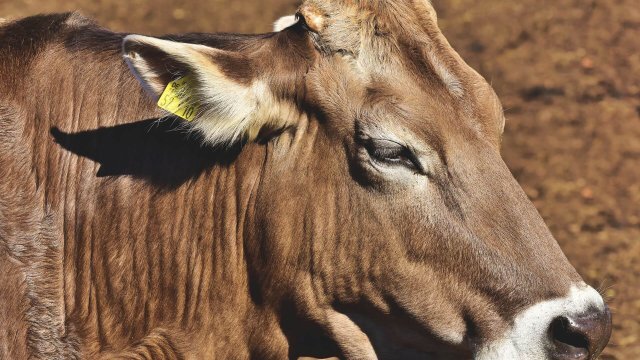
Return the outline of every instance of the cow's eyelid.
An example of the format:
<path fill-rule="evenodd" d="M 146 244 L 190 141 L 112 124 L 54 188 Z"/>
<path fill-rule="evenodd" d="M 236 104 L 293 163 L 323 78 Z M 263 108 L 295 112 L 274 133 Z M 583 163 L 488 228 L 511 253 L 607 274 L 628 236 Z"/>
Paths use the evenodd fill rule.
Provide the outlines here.
<path fill-rule="evenodd" d="M 365 143 L 365 148 L 372 160 L 391 165 L 398 165 L 403 166 L 426 176 L 426 173 L 422 165 L 413 152 L 410 147 L 392 140 L 376 138 L 370 138 Z"/>

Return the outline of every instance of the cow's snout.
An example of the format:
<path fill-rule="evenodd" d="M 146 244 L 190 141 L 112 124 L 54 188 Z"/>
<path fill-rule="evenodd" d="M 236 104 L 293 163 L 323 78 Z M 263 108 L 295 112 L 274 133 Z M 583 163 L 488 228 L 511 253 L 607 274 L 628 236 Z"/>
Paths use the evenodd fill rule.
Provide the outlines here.
<path fill-rule="evenodd" d="M 476 360 L 515 359 L 520 360 L 538 359 L 559 360 L 594 360 L 602 351 L 608 342 L 611 332 L 611 314 L 602 297 L 595 289 L 582 283 L 574 285 L 566 296 L 539 302 L 517 314 L 509 331 L 501 338 L 488 343 L 481 347 L 475 356 Z"/>
<path fill-rule="evenodd" d="M 554 319 L 550 326 L 549 331 L 550 336 L 553 342 L 551 353 L 552 360 L 582 360 L 595 359 L 605 347 L 609 340 L 611 333 L 611 314 L 609 309 L 606 305 L 604 309 L 592 308 L 588 312 L 575 316 L 560 316 Z"/>

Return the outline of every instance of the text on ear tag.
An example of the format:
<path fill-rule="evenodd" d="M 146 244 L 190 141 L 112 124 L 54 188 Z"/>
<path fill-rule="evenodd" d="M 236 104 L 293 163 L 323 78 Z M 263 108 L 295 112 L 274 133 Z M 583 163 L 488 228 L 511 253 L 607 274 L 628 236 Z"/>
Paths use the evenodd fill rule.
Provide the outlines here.
<path fill-rule="evenodd" d="M 195 80 L 192 75 L 187 75 L 187 76 L 171 81 L 166 87 L 159 99 L 157 105 L 161 108 L 188 121 L 193 121 L 197 115 L 200 107 L 195 96 Z"/>

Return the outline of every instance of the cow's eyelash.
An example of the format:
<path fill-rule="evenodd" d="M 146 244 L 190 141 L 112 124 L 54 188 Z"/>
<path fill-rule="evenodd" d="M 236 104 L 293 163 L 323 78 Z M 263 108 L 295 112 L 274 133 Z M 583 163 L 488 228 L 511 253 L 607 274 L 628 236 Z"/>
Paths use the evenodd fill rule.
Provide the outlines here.
<path fill-rule="evenodd" d="M 409 147 L 397 142 L 391 140 L 375 138 L 371 138 L 364 140 L 364 147 L 371 158 L 374 161 L 388 165 L 397 166 L 403 166 L 422 174 L 426 174 L 422 165 L 413 152 Z"/>

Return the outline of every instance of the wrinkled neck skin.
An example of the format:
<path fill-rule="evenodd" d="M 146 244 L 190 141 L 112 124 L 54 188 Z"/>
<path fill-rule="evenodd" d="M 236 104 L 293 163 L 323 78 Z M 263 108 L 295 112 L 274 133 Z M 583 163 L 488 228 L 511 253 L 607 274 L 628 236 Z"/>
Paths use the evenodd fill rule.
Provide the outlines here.
<path fill-rule="evenodd" d="M 339 184 L 338 177 L 348 176 L 345 159 L 326 161 L 319 151 L 332 151 L 339 140 L 328 138 L 318 120 L 302 115 L 298 126 L 265 143 L 246 144 L 232 164 L 215 166 L 172 191 L 160 191 L 140 180 L 124 177 L 99 179 L 95 182 L 61 189 L 54 176 L 47 176 L 47 170 L 41 168 L 41 189 L 47 189 L 46 201 L 64 215 L 58 226 L 64 230 L 64 254 L 62 258 L 66 337 L 75 341 L 83 357 L 136 356 L 146 353 L 181 354 L 188 358 L 281 358 L 305 356 L 317 357 L 376 358 L 371 342 L 347 309 L 335 309 L 334 304 L 362 305 L 387 309 L 382 290 L 372 286 L 387 269 L 376 267 L 376 256 L 399 250 L 383 249 L 378 253 L 364 252 L 360 239 L 375 238 L 374 232 L 387 222 L 384 210 L 371 212 L 359 206 L 368 190 L 355 190 Z M 78 178 L 96 178 L 93 161 L 73 156 L 58 164 L 60 168 L 73 167 Z M 142 99 L 138 114 L 123 114 L 123 119 L 142 118 L 158 111 Z M 371 226 L 371 234 L 361 233 L 367 226 L 358 219 L 366 216 L 356 211 L 365 211 L 378 226 Z M 53 124 L 34 123 L 32 134 L 42 133 Z M 64 130 L 75 133 L 79 130 L 65 125 Z M 117 211 L 137 204 L 131 211 Z M 36 158 L 50 156 L 45 151 Z M 362 258 L 349 256 L 361 252 Z M 26 141 L 38 141 L 38 135 Z"/>
<path fill-rule="evenodd" d="M 338 356 L 349 358 L 376 358 L 369 339 L 347 314 L 334 309 L 334 303 L 358 304 L 364 299 L 363 292 L 370 290 L 379 297 L 379 290 L 372 287 L 375 269 L 370 266 L 376 263 L 369 253 L 363 252 L 358 240 L 367 237 L 359 232 L 367 228 L 356 222 L 365 215 L 356 212 L 364 210 L 358 206 L 358 194 L 337 181 L 345 176 L 347 160 L 318 156 L 325 151 L 334 151 L 341 146 L 339 140 L 329 138 L 323 130 L 321 123 L 314 118 L 303 115 L 295 128 L 282 134 L 267 144 L 265 163 L 256 195 L 253 223 L 245 241 L 252 242 L 246 248 L 256 250 L 246 255 L 252 279 L 256 282 L 262 301 L 269 302 L 284 313 L 294 313 L 298 319 L 281 319 L 281 324 L 289 336 L 289 345 L 294 355 L 323 357 Z M 302 333 L 294 331 L 298 324 L 306 324 Z M 349 254 L 361 254 L 367 258 L 357 258 Z M 377 218 L 379 213 L 370 215 Z"/>

